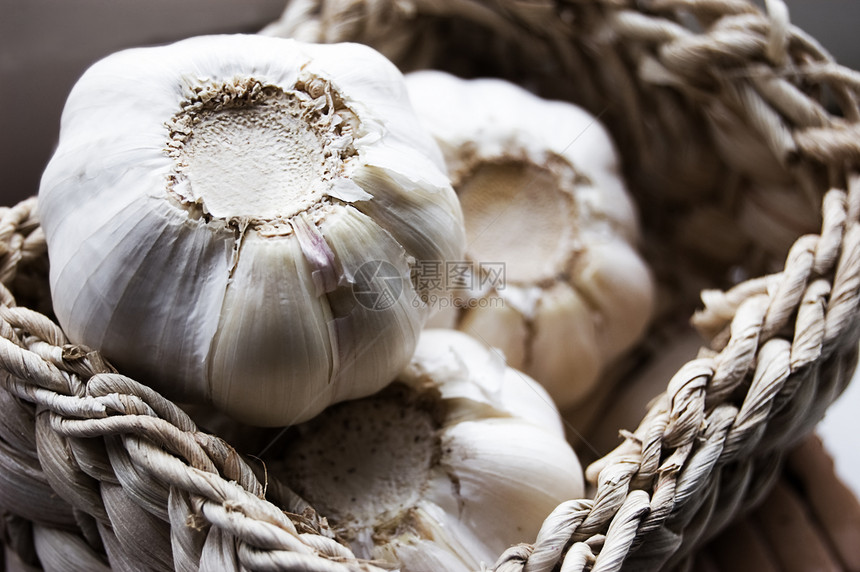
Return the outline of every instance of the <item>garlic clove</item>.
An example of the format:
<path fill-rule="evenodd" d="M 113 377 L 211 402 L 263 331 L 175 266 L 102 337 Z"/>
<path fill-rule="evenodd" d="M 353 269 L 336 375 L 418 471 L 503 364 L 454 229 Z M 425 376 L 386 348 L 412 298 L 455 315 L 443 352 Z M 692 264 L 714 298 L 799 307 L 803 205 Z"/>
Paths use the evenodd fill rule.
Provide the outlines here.
<path fill-rule="evenodd" d="M 366 394 L 366 388 L 362 386 L 362 379 L 391 380 L 390 363 L 407 363 L 419 336 L 423 321 L 416 314 L 416 308 L 422 309 L 408 278 L 410 270 L 405 249 L 387 232 L 368 217 L 352 206 L 337 210 L 319 224 L 319 232 L 325 236 L 348 286 L 334 290 L 327 295 L 331 311 L 331 325 L 334 331 L 337 362 L 332 378 L 334 396 L 337 401 L 355 398 Z"/>
<path fill-rule="evenodd" d="M 72 341 L 99 349 L 114 364 L 174 399 L 215 403 L 230 415 L 268 425 L 284 425 L 306 418 L 332 401 L 377 392 L 406 364 L 431 308 L 410 290 L 411 265 L 420 257 L 463 256 L 462 212 L 443 170 L 441 152 L 413 114 L 399 70 L 370 47 L 351 44 L 317 46 L 279 38 L 236 35 L 191 38 L 171 45 L 123 51 L 94 64 L 75 85 L 65 107 L 57 151 L 45 170 L 39 195 L 40 217 L 47 237 L 55 311 Z M 395 279 L 402 283 L 401 296 L 384 309 L 363 307 L 361 287 L 381 289 Z M 368 278 L 364 264 L 386 263 L 392 276 Z M 368 169 L 387 173 L 384 177 L 358 177 Z M 402 205 L 390 210 L 375 202 Z"/>
<path fill-rule="evenodd" d="M 459 309 L 456 305 L 457 301 L 448 293 L 443 293 L 444 295 L 439 298 L 427 298 L 433 308 L 433 312 L 424 327 L 431 328 L 438 328 L 451 329 L 456 328 L 458 319 Z"/>
<path fill-rule="evenodd" d="M 413 541 L 429 538 L 434 546 L 452 554 L 471 571 L 482 570 L 499 555 L 492 555 L 482 538 L 484 532 L 472 528 L 455 516 L 459 511 L 459 497 L 455 487 L 455 494 L 451 495 L 452 481 L 448 476 L 437 474 L 428 486 L 425 495 L 414 512 L 414 524 L 411 531 L 401 535 Z M 416 572 L 429 572 L 434 569 L 426 569 L 416 568 Z"/>
<path fill-rule="evenodd" d="M 584 491 L 584 480 L 579 478 L 579 461 L 572 455 L 560 454 L 558 447 L 543 428 L 514 419 L 495 418 L 479 421 L 466 421 L 445 429 L 440 448 L 444 452 L 439 464 L 446 470 L 449 488 L 452 481 L 456 483 L 457 511 L 446 513 L 448 528 L 456 539 L 468 538 L 467 531 L 480 531 L 480 542 L 470 543 L 469 550 L 480 561 L 490 565 L 511 543 L 510 539 L 534 540 L 534 531 L 538 530 L 547 516 L 559 503 L 559 499 L 575 499 Z M 529 458 L 546 459 L 539 464 L 523 462 Z"/>
<path fill-rule="evenodd" d="M 404 537 L 393 539 L 389 546 L 380 550 L 381 560 L 399 562 L 401 572 L 433 571 L 458 572 L 474 572 L 476 567 L 468 565 L 463 560 L 469 561 L 467 557 L 457 557 L 451 554 L 455 548 L 448 546 L 443 548 L 437 544 L 442 535 L 434 535 L 434 541 L 417 538 L 410 535 L 404 535 Z"/>
<path fill-rule="evenodd" d="M 643 260 L 627 243 L 620 240 L 592 242 L 586 252 L 572 262 L 570 273 L 572 285 L 589 304 L 603 318 L 595 323 L 595 339 L 605 362 L 615 358 L 638 339 L 646 325 L 645 317 L 653 312 L 653 283 L 649 269 Z"/>
<path fill-rule="evenodd" d="M 397 379 L 419 390 L 426 379 L 432 379 L 442 398 L 448 402 L 448 423 L 464 421 L 478 409 L 482 415 L 499 416 L 513 416 L 527 420 L 559 436 L 564 437 L 564 430 L 553 400 L 544 388 L 533 380 L 507 364 L 502 353 L 493 348 L 489 349 L 475 338 L 462 332 L 439 329 L 425 329 L 411 361 Z M 484 404 L 488 409 L 479 409 Z"/>
<path fill-rule="evenodd" d="M 560 403 L 580 403 L 592 388 L 589 384 L 576 383 L 576 380 L 598 380 L 606 356 L 599 345 L 592 308 L 575 289 L 565 282 L 558 282 L 545 290 L 535 311 L 533 321 L 533 335 L 530 341 L 528 368 Z M 559 352 L 556 348 L 559 339 L 566 339 L 566 352 Z M 571 323 L 579 324 L 577 328 L 570 328 Z"/>
<path fill-rule="evenodd" d="M 232 247 L 232 233 L 215 231 L 210 238 L 198 232 L 199 223 L 188 221 L 170 208 L 153 207 L 150 197 L 142 197 L 116 214 L 94 211 L 88 220 L 93 230 L 84 240 L 53 243 L 59 247 L 51 250 L 51 282 L 55 284 L 75 284 L 75 289 L 54 291 L 54 310 L 58 315 L 103 316 L 109 319 L 74 320 L 65 322 L 65 333 L 73 340 L 87 340 L 90 345 L 101 348 L 106 355 L 126 354 L 125 371 L 132 376 L 147 370 L 152 361 L 171 371 L 177 382 L 171 391 L 182 400 L 204 389 L 185 382 L 205 376 L 208 342 L 217 331 L 219 313 L 228 278 Z M 97 245 L 118 243 L 134 245 L 128 249 L 101 248 Z M 141 217 L 147 217 L 150 223 L 145 226 L 139 224 Z M 159 304 L 147 305 L 145 300 L 159 299 Z M 115 335 L 118 328 L 124 329 L 124 338 Z M 204 283 L 200 283 L 198 276 L 212 277 Z M 85 260 L 87 265 L 75 264 L 73 260 Z M 172 292 L 170 297 L 161 296 L 162 291 Z M 122 272 L 123 268 L 134 268 L 134 272 Z M 175 268 L 185 268 L 185 272 L 177 273 Z M 177 352 L 185 357 L 177 360 Z M 60 236 L 69 236 L 60 229 Z"/>
<path fill-rule="evenodd" d="M 212 402 L 222 410 L 229 410 L 233 417 L 253 425 L 273 425 L 283 418 L 306 419 L 324 408 L 332 399 L 333 385 L 327 381 L 331 378 L 334 359 L 328 324 L 332 317 L 325 298 L 317 293 L 312 275 L 314 269 L 302 254 L 298 239 L 294 234 L 270 239 L 261 238 L 256 232 L 247 232 L 243 239 L 240 258 L 227 285 L 216 334 L 213 338 L 208 376 Z M 290 319 L 285 321 L 273 307 L 272 301 L 278 301 L 279 306 L 290 313 Z M 267 276 L 267 280 L 260 282 L 260 276 Z M 291 363 L 290 367 L 282 367 L 282 363 Z"/>
<path fill-rule="evenodd" d="M 502 351 L 508 364 L 512 367 L 519 369 L 524 369 L 528 360 L 528 348 L 530 344 L 531 333 L 528 319 L 510 304 L 503 304 L 496 305 L 479 305 L 464 313 L 457 324 L 458 329 L 475 337 L 490 347 L 497 348 Z"/>
<path fill-rule="evenodd" d="M 461 209 L 455 195 L 450 193 L 450 183 L 446 177 L 438 178 L 439 171 L 432 171 L 426 160 L 413 153 L 403 152 L 396 155 L 389 153 L 368 154 L 366 165 L 352 173 L 352 179 L 363 188 L 374 189 L 374 200 L 356 203 L 354 207 L 370 217 L 394 236 L 418 262 L 457 260 L 462 257 L 462 245 L 465 240 Z M 405 157 L 415 161 L 411 169 L 404 169 L 404 163 L 397 160 Z M 438 176 L 431 177 L 410 175 L 406 171 L 414 173 L 433 173 Z M 446 236 L 448 240 L 439 240 L 437 236 Z"/>

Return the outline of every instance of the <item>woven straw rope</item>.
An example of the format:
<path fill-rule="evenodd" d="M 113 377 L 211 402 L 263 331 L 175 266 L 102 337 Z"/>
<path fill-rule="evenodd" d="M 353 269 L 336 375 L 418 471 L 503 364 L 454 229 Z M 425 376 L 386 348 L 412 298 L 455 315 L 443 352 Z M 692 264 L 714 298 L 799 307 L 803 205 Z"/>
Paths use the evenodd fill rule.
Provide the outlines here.
<path fill-rule="evenodd" d="M 652 14 L 633 12 L 620 0 L 581 7 L 576 2 L 399 3 L 395 6 L 481 20 L 506 38 L 554 37 L 533 49 L 573 70 L 582 64 L 562 39 L 565 8 L 578 17 L 597 10 L 616 40 L 653 46 L 638 62 L 639 82 L 672 86 L 706 109 L 713 108 L 714 57 L 719 65 L 744 67 L 741 79 L 720 91 L 720 103 L 728 105 L 794 176 L 802 191 L 820 202 L 820 166 L 834 183 L 821 202 L 821 233 L 802 237 L 794 244 L 781 271 L 741 283 L 730 290 L 704 292 L 705 307 L 694 320 L 712 340 L 712 349 L 681 368 L 640 424 L 615 451 L 588 469 L 597 484 L 594 499 L 570 499 L 549 515 L 535 543 L 515 546 L 500 556 L 494 570 L 517 571 L 650 569 L 681 563 L 689 551 L 767 491 L 786 448 L 809 430 L 850 378 L 857 359 L 857 306 L 860 287 L 860 178 L 845 176 L 845 162 L 860 157 L 856 134 L 858 76 L 832 63 L 817 43 L 789 25 L 775 1 L 768 21 L 743 2 L 645 2 Z M 0 220 L 0 353 L 2 418 L 0 422 L 0 506 L 5 512 L 4 542 L 11 557 L 52 568 L 106 569 L 108 559 L 116 569 L 138 569 L 377 570 L 331 539 L 326 526 L 277 483 L 270 482 L 222 440 L 200 432 L 177 406 L 115 371 L 94 352 L 68 345 L 61 330 L 44 315 L 16 304 L 16 298 L 39 297 L 34 289 L 45 277 L 29 270 L 44 260 L 46 247 L 30 200 L 3 211 Z M 371 44 L 399 38 L 405 51 L 408 41 L 393 3 L 378 1 L 338 3 L 295 2 L 292 17 L 301 12 L 302 34 L 323 34 L 325 40 L 370 38 Z M 829 86 L 845 118 L 836 118 L 762 61 L 784 62 L 787 45 L 795 51 L 793 73 Z M 668 160 L 647 143 L 652 135 L 634 121 L 621 135 L 622 147 L 640 154 L 631 160 L 645 173 Z M 683 116 L 664 112 L 677 102 L 659 92 L 648 97 L 649 112 L 658 114 L 663 129 L 680 138 L 692 129 Z M 717 23 L 703 36 L 655 15 L 684 9 L 712 15 Z M 620 116 L 639 118 L 647 112 L 632 82 L 621 100 Z M 679 160 L 678 180 L 699 181 L 710 172 Z M 602 73 L 620 78 L 621 60 L 610 56 Z M 278 506 L 262 498 L 264 489 Z"/>

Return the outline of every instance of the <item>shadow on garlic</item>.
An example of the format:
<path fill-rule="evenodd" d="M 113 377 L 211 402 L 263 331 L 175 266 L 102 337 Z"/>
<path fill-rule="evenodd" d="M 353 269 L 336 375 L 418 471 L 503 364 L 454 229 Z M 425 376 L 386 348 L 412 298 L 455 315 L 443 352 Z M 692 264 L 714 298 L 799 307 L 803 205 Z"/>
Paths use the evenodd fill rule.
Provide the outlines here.
<path fill-rule="evenodd" d="M 432 329 L 423 332 L 413 359 L 392 385 L 376 395 L 331 406 L 314 419 L 290 429 L 277 447 L 266 456 L 270 475 L 276 475 L 325 517 L 335 532 L 361 557 L 401 564 L 403 572 L 452 572 L 478 570 L 482 563 L 489 565 L 510 545 L 535 538 L 547 515 L 561 502 L 584 495 L 582 469 L 576 456 L 564 438 L 561 418 L 546 391 L 529 377 L 506 366 L 499 354 L 460 331 Z"/>
<path fill-rule="evenodd" d="M 655 294 L 654 278 L 636 248 L 639 237 L 637 213 L 620 174 L 617 155 L 609 135 L 595 117 L 570 103 L 543 100 L 520 87 L 498 79 L 464 80 L 439 71 L 420 71 L 406 75 L 411 100 L 420 118 L 438 142 L 463 209 L 466 228 L 467 275 L 461 277 L 462 284 L 447 283 L 453 298 L 440 301 L 431 325 L 458 328 L 503 351 L 510 365 L 526 372 L 544 385 L 562 410 L 582 403 L 597 383 L 606 366 L 637 342 L 651 319 Z M 502 266 L 503 279 L 487 271 Z"/>
<path fill-rule="evenodd" d="M 463 252 L 462 213 L 434 141 L 413 116 L 401 73 L 379 53 L 360 44 L 316 45 L 260 36 L 228 35 L 193 38 L 165 46 L 122 51 L 94 64 L 75 85 L 65 106 L 58 147 L 43 175 L 38 208 L 47 239 L 55 313 L 71 341 L 99 349 L 113 364 L 175 400 L 212 403 L 235 418 L 253 425 L 284 425 L 308 419 L 334 402 L 370 394 L 382 388 L 408 362 L 430 309 L 409 281 L 414 260 L 456 260 Z"/>

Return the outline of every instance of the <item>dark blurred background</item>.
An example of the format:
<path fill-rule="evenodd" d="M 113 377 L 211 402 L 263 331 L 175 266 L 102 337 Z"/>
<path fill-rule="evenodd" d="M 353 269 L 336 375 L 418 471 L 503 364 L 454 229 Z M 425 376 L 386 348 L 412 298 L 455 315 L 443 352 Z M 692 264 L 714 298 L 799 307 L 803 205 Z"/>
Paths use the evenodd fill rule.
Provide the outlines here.
<path fill-rule="evenodd" d="M 40 174 L 50 156 L 57 135 L 60 113 L 69 90 L 81 73 L 95 60 L 125 47 L 162 43 L 198 34 L 226 32 L 254 32 L 280 15 L 286 2 L 279 0 L 0 0 L 0 159 L 0 205 L 10 205 L 37 192 Z M 860 21 L 860 0 L 788 0 L 792 21 L 821 41 L 841 62 L 860 70 L 860 41 L 855 39 L 855 29 Z"/>

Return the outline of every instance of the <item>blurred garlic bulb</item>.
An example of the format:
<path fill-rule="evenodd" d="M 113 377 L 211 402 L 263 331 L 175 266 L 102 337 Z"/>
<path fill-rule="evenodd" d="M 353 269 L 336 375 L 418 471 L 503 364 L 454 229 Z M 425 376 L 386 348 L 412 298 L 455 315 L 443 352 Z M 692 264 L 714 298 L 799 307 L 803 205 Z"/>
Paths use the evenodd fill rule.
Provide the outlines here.
<path fill-rule="evenodd" d="M 400 72 L 376 51 L 360 45 L 314 45 L 278 38 L 236 35 L 191 38 L 168 46 L 126 50 L 92 65 L 72 90 L 64 110 L 58 147 L 43 176 L 38 205 L 48 244 L 54 312 L 71 340 L 97 348 L 125 372 L 150 383 L 173 399 L 210 402 L 239 420 L 258 425 L 283 425 L 307 419 L 334 402 L 370 394 L 384 386 L 408 361 L 428 313 L 409 281 L 413 261 L 458 258 L 463 250 L 462 214 L 435 143 L 413 116 Z"/>
<path fill-rule="evenodd" d="M 279 461 L 267 463 L 272 474 L 284 475 L 284 481 L 327 518 L 333 528 L 358 556 L 400 564 L 402 572 L 463 572 L 481 569 L 481 563 L 489 565 L 510 545 L 534 540 L 546 516 L 562 501 L 583 497 L 583 473 L 576 455 L 565 440 L 560 417 L 545 390 L 532 379 L 506 366 L 500 355 L 460 331 L 428 329 L 422 335 L 413 359 L 393 384 L 375 396 L 332 406 L 311 421 L 293 428 Z"/>
<path fill-rule="evenodd" d="M 407 74 L 407 86 L 417 113 L 439 143 L 463 210 L 466 227 L 466 268 L 445 275 L 454 299 L 430 300 L 445 309 L 430 321 L 433 326 L 456 327 L 503 351 L 510 366 L 523 370 L 544 385 L 561 408 L 576 405 L 588 395 L 607 364 L 636 342 L 648 324 L 654 302 L 654 286 L 650 271 L 637 252 L 638 226 L 635 209 L 620 175 L 616 152 L 607 133 L 594 117 L 569 103 L 545 101 L 515 85 L 496 79 L 463 80 L 439 71 L 424 71 Z"/>

